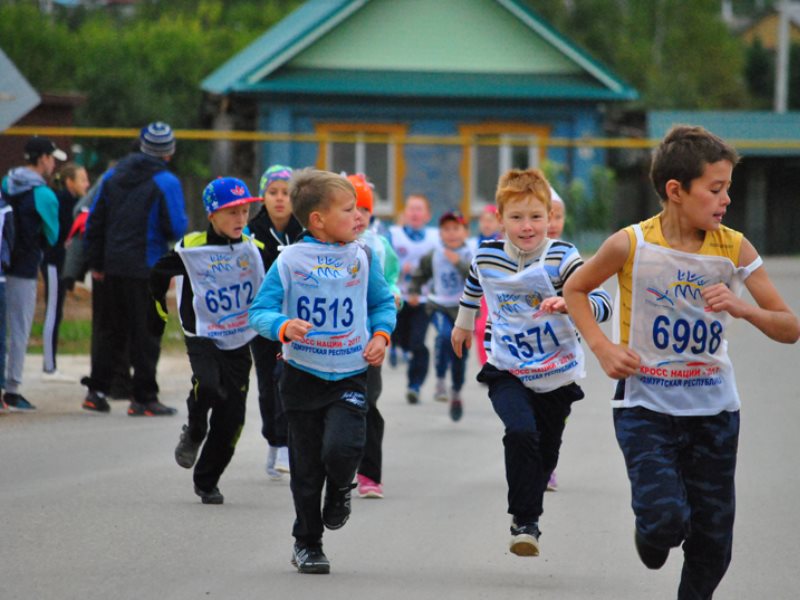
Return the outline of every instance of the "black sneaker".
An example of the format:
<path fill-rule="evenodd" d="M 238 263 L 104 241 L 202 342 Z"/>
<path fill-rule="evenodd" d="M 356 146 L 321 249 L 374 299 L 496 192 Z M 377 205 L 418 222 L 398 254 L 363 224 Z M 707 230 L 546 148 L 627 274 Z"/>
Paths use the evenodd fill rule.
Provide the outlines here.
<path fill-rule="evenodd" d="M 177 414 L 177 409 L 163 405 L 158 400 L 145 403 L 131 401 L 128 410 L 128 416 L 171 416 Z"/>
<path fill-rule="evenodd" d="M 104 413 L 110 412 L 110 406 L 105 395 L 101 392 L 90 390 L 82 403 L 82 408 L 86 410 Z"/>
<path fill-rule="evenodd" d="M 541 533 L 536 522 L 530 523 L 517 524 L 516 519 L 513 519 L 510 530 L 511 534 L 510 547 L 510 551 L 514 554 L 520 556 L 530 556 L 534 557 L 539 555 L 539 538 Z"/>
<path fill-rule="evenodd" d="M 36 407 L 20 394 L 6 392 L 3 398 L 10 411 L 24 412 L 36 410 Z"/>
<path fill-rule="evenodd" d="M 341 488 L 332 487 L 329 483 L 326 487 L 325 499 L 322 514 L 323 523 L 328 529 L 333 530 L 339 529 L 345 525 L 351 513 L 351 491 L 357 484 L 350 484 Z"/>
<path fill-rule="evenodd" d="M 224 503 L 224 498 L 217 486 L 210 491 L 205 491 L 195 486 L 194 489 L 195 494 L 199 496 L 203 504 L 207 504 L 220 505 Z"/>
<path fill-rule="evenodd" d="M 298 572 L 305 574 L 330 574 L 330 562 L 322 550 L 322 545 L 302 545 L 295 542 L 290 563 L 297 568 Z"/>
<path fill-rule="evenodd" d="M 669 554 L 669 548 L 664 549 L 653 546 L 644 540 L 637 530 L 635 533 L 635 546 L 640 559 L 647 568 L 655 570 L 660 569 L 665 563 Z"/>
<path fill-rule="evenodd" d="M 190 437 L 188 425 L 182 425 L 182 431 L 174 453 L 175 459 L 178 465 L 184 468 L 189 469 L 194 466 L 197 456 L 199 448 L 202 442 L 194 442 Z"/>

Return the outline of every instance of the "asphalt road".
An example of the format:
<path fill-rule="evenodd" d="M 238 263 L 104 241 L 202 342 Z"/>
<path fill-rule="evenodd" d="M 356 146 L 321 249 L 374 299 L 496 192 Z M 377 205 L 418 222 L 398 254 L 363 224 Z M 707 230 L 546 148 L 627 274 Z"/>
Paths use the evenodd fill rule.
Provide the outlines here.
<path fill-rule="evenodd" d="M 0 600 L 95 599 L 301 598 L 348 599 L 440 598 L 674 599 L 681 566 L 681 552 L 675 549 L 661 572 L 647 571 L 638 561 L 633 546 L 633 520 L 622 458 L 614 439 L 608 402 L 612 387 L 591 357 L 584 387 L 588 398 L 576 404 L 568 424 L 558 470 L 560 490 L 546 495 L 541 557 L 520 559 L 507 551 L 509 517 L 506 513 L 501 427 L 481 386 L 474 382 L 474 359 L 467 388 L 464 420 L 452 424 L 443 405 L 432 401 L 432 381 L 427 383 L 420 406 L 405 404 L 403 371 L 384 367 L 384 393 L 379 404 L 387 422 L 384 475 L 386 499 L 353 501 L 353 517 L 342 530 L 325 533 L 325 549 L 333 565 L 330 576 L 300 576 L 289 564 L 293 510 L 287 481 L 271 482 L 264 476 L 265 443 L 260 436 L 260 420 L 253 390 L 249 400 L 247 425 L 232 462 L 219 485 L 226 498 L 224 506 L 203 506 L 193 494 L 190 473 L 175 465 L 172 454 L 185 414 L 183 403 L 189 384 L 188 361 L 181 355 L 162 358 L 159 377 L 163 402 L 181 407 L 181 415 L 169 418 L 131 418 L 125 415 L 126 402 L 113 402 L 111 415 L 90 414 L 79 409 L 83 391 L 77 384 L 44 384 L 37 380 L 42 357 L 29 356 L 24 394 L 40 408 L 35 414 L 0 415 Z M 800 483 L 800 398 L 795 377 L 800 365 L 798 347 L 772 343 L 746 323 L 735 324 L 731 337 L 731 349 L 743 401 L 734 561 L 716 596 L 722 599 L 788 599 L 800 597 L 798 547 Z M 774 259 L 766 263 L 775 282 L 795 311 L 800 311 L 800 259 Z M 60 369 L 77 377 L 87 371 L 87 357 L 62 357 Z"/>

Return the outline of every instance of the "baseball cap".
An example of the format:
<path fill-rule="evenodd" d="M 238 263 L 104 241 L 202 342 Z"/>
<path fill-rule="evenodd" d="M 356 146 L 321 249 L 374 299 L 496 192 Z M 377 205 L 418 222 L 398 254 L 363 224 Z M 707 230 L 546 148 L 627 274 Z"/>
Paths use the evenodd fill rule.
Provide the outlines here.
<path fill-rule="evenodd" d="M 225 177 L 214 180 L 207 185 L 203 192 L 203 203 L 207 214 L 210 215 L 219 210 L 224 208 L 231 207 L 253 202 L 260 202 L 262 198 L 256 197 L 252 197 L 247 186 L 242 180 L 232 177 Z"/>
<path fill-rule="evenodd" d="M 51 155 L 56 159 L 62 161 L 67 160 L 67 154 L 56 146 L 54 142 L 47 138 L 38 136 L 34 136 L 27 141 L 24 150 L 24 157 L 28 162 L 33 163 L 41 156 L 46 155 Z"/>
<path fill-rule="evenodd" d="M 440 218 L 438 223 L 440 227 L 448 221 L 454 221 L 462 225 L 466 225 L 466 221 L 463 215 L 460 211 L 448 211 L 443 214 Z"/>

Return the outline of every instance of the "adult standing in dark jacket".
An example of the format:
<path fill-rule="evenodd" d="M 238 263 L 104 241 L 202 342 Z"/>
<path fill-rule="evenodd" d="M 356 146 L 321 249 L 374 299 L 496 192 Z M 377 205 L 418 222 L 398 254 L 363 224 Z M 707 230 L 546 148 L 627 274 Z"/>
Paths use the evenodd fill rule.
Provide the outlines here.
<path fill-rule="evenodd" d="M 25 147 L 26 166 L 12 169 L 2 181 L 2 194 L 13 210 L 14 227 L 16 236 L 6 280 L 7 318 L 10 341 L 8 350 L 6 388 L 4 400 L 10 409 L 21 411 L 35 410 L 35 406 L 19 393 L 22 379 L 25 356 L 33 319 L 36 300 L 38 271 L 42 256 L 42 247 L 55 245 L 59 235 L 58 212 L 58 201 L 54 193 L 47 185 L 46 179 L 52 175 L 57 160 L 66 160 L 66 154 L 47 138 L 35 136 L 28 140 Z"/>
<path fill-rule="evenodd" d="M 156 369 L 160 351 L 160 339 L 149 331 L 147 324 L 148 309 L 151 302 L 148 287 L 150 269 L 160 257 L 168 251 L 168 241 L 180 239 L 186 231 L 188 223 L 181 183 L 167 168 L 175 150 L 175 138 L 169 124 L 155 121 L 143 128 L 140 135 L 140 150 L 125 157 L 103 177 L 100 189 L 90 210 L 86 232 L 88 263 L 94 280 L 102 282 L 104 299 L 109 309 L 101 324 L 102 334 L 96 337 L 103 348 L 94 353 L 88 393 L 83 405 L 86 409 L 101 412 L 109 412 L 107 399 L 114 371 L 113 348 L 128 344 L 133 372 L 133 396 L 128 411 L 130 416 L 158 416 L 175 414 L 175 409 L 164 405 L 159 401 Z"/>
<path fill-rule="evenodd" d="M 281 351 L 281 343 L 257 336 L 250 343 L 258 384 L 260 413 L 262 418 L 262 434 L 268 443 L 266 470 L 268 477 L 278 480 L 289 470 L 288 451 L 288 426 L 277 391 L 279 362 L 276 357 Z M 260 180 L 259 193 L 263 200 L 262 207 L 248 224 L 248 230 L 251 236 L 264 245 L 263 250 L 265 269 L 269 270 L 282 248 L 289 245 L 298 238 L 303 228 L 293 215 L 288 185 L 292 172 L 292 168 L 281 165 L 273 165 L 264 172 Z"/>

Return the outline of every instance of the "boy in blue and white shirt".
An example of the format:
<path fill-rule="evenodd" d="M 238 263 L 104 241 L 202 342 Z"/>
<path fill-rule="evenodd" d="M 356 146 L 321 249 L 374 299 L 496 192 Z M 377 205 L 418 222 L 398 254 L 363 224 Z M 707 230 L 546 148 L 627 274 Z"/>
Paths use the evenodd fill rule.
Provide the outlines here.
<path fill-rule="evenodd" d="M 539 556 L 539 519 L 543 512 L 543 497 L 550 474 L 556 467 L 564 428 L 572 403 L 585 396 L 576 381 L 584 377 L 584 356 L 575 327 L 568 315 L 562 293 L 563 285 L 583 263 L 578 251 L 571 243 L 547 238 L 548 219 L 552 208 L 550 187 L 542 172 L 537 169 L 507 171 L 498 182 L 496 200 L 506 240 L 483 243 L 472 262 L 452 336 L 452 343 L 457 356 L 471 344 L 473 325 L 481 297 L 485 297 L 488 310 L 485 341 L 488 359 L 476 379 L 486 384 L 493 407 L 506 428 L 503 440 L 508 491 L 508 513 L 512 515 L 510 551 L 518 556 Z M 593 315 L 597 321 L 606 321 L 611 313 L 610 296 L 599 288 L 590 295 Z"/>
<path fill-rule="evenodd" d="M 294 213 L 307 232 L 293 245 L 285 248 L 272 266 L 250 310 L 250 325 L 263 336 L 283 342 L 283 359 L 287 362 L 278 385 L 289 425 L 289 453 L 292 476 L 291 485 L 296 514 L 293 532 L 295 539 L 292 562 L 301 573 L 328 573 L 331 565 L 322 550 L 323 526 L 337 530 L 349 520 L 352 483 L 363 453 L 365 439 L 367 367 L 381 365 L 396 319 L 395 302 L 379 265 L 356 240 L 358 223 L 355 190 L 350 182 L 338 174 L 310 169 L 294 172 L 289 189 Z M 324 506 L 320 512 L 323 486 L 325 490 Z"/>

